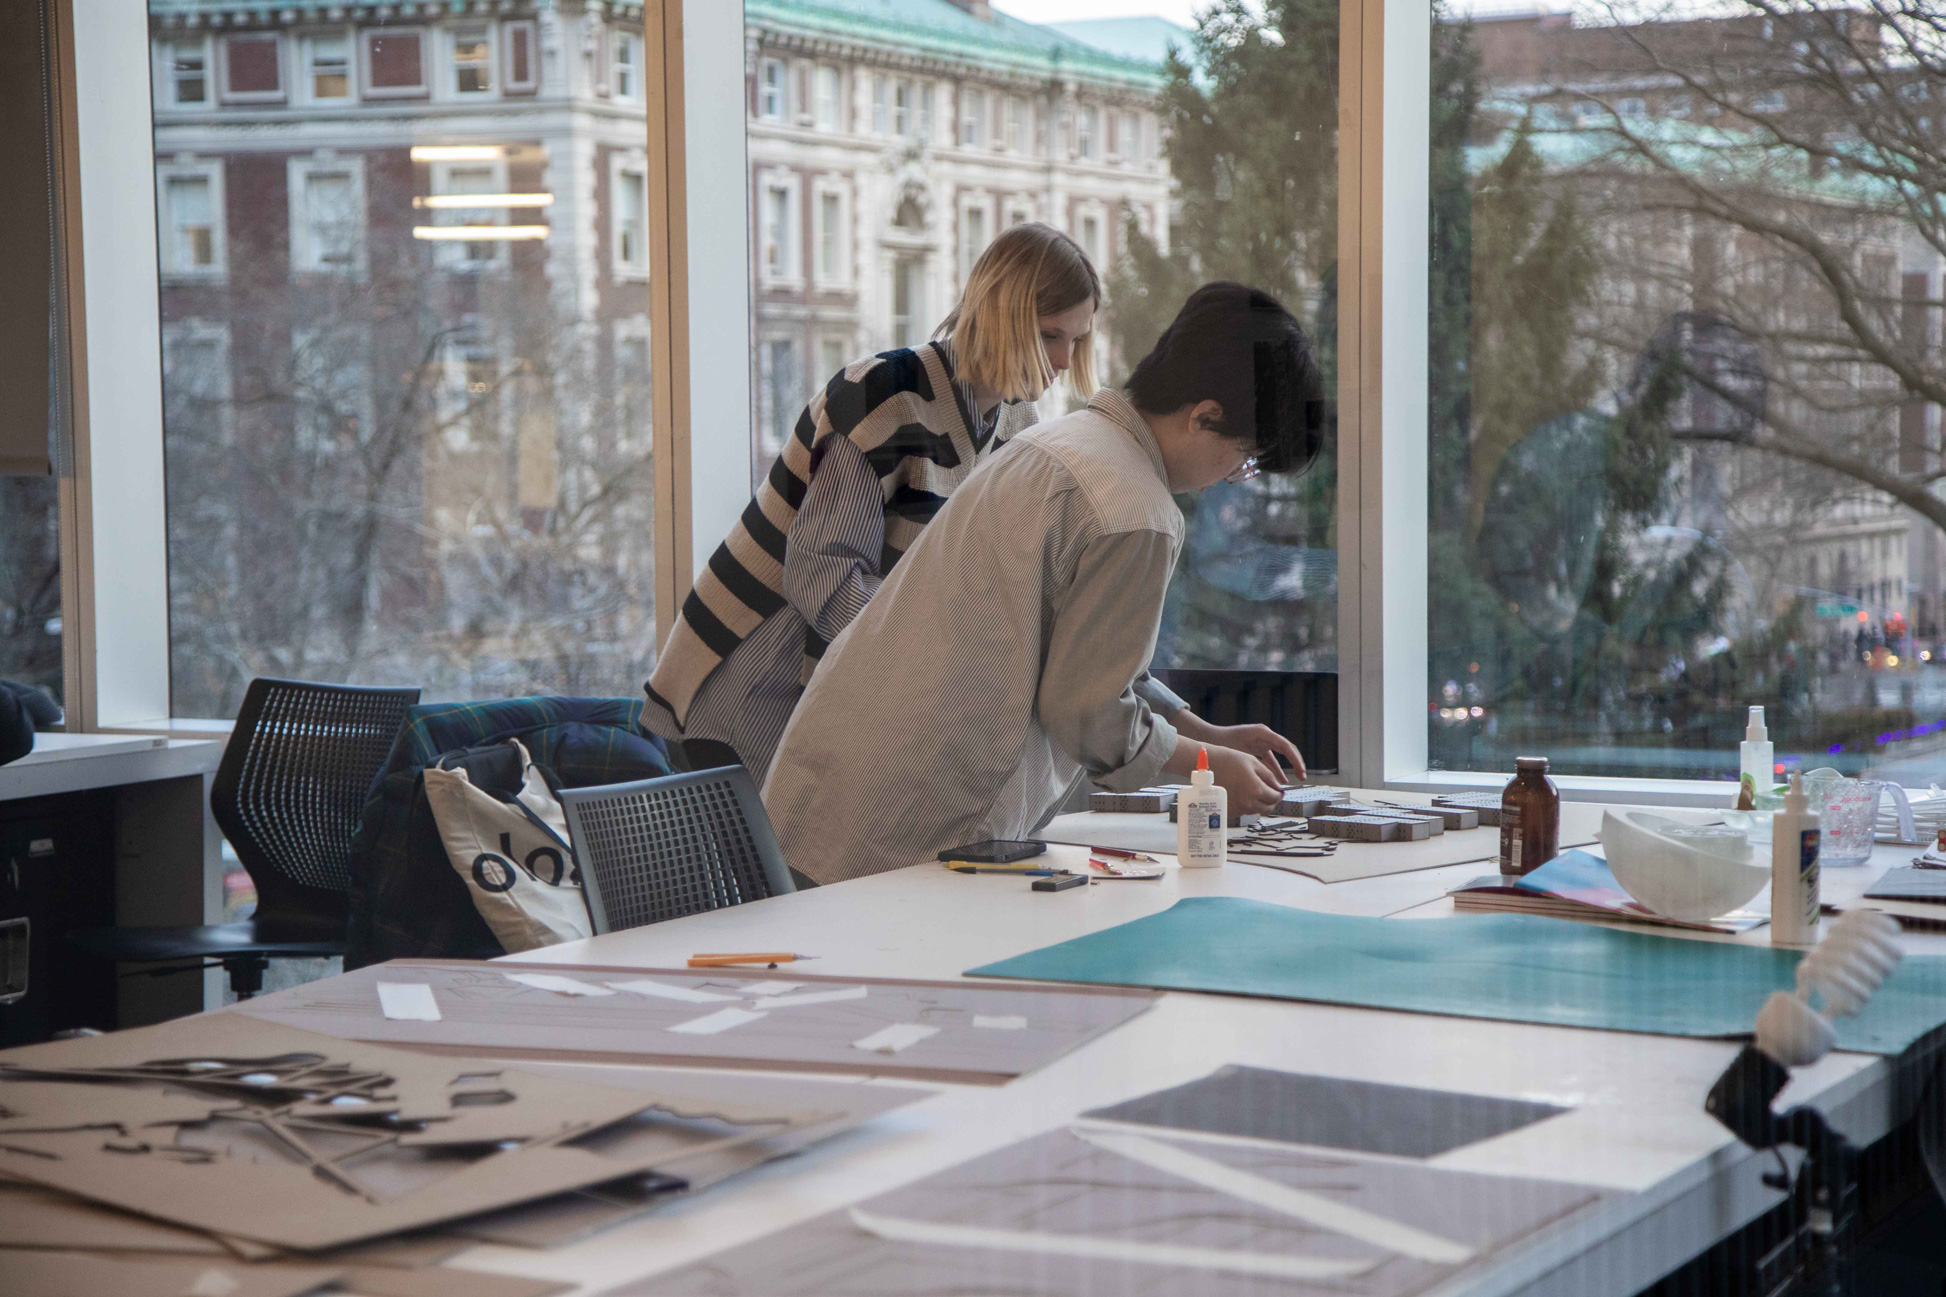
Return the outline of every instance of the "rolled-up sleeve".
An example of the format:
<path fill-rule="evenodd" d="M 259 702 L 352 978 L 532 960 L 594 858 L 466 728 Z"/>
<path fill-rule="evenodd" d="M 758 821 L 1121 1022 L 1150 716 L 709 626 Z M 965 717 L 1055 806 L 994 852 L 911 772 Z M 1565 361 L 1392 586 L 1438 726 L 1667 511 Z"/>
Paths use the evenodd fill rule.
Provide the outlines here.
<path fill-rule="evenodd" d="M 1056 747 L 1081 765 L 1095 783 L 1112 791 L 1132 791 L 1155 783 L 1176 745 L 1177 733 L 1135 689 L 1135 681 L 1146 673 L 1176 552 L 1172 538 L 1161 532 L 1141 530 L 1109 535 L 1090 543 L 1080 558 L 1073 581 L 1055 610 L 1036 699 L 1040 723 Z"/>
<path fill-rule="evenodd" d="M 783 570 L 783 596 L 825 641 L 834 639 L 862 611 L 883 580 L 877 568 L 884 540 L 884 502 L 878 477 L 862 453 L 847 437 L 832 435 L 822 442 L 822 454 L 791 528 Z"/>
<path fill-rule="evenodd" d="M 1137 695 L 1149 704 L 1151 708 L 1161 715 L 1171 716 L 1188 706 L 1187 702 L 1146 670 L 1136 680 L 1133 687 Z"/>

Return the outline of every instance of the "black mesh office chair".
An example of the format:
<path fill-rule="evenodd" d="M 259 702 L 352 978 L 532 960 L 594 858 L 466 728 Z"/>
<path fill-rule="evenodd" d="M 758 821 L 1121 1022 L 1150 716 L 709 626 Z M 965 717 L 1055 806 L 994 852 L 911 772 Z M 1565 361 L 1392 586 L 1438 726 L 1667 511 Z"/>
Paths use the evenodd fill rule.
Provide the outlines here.
<path fill-rule="evenodd" d="M 259 678 L 250 684 L 211 788 L 211 812 L 257 888 L 257 907 L 252 918 L 231 924 L 99 929 L 71 933 L 70 941 L 100 958 L 127 963 L 178 963 L 162 973 L 223 966 L 239 999 L 259 992 L 269 959 L 343 955 L 347 920 L 348 853 L 371 783 L 386 760 L 419 689 L 331 685 Z"/>
<path fill-rule="evenodd" d="M 742 766 L 732 766 L 614 785 L 562 790 L 561 795 L 595 934 L 602 934 L 796 891 L 753 781 Z"/>

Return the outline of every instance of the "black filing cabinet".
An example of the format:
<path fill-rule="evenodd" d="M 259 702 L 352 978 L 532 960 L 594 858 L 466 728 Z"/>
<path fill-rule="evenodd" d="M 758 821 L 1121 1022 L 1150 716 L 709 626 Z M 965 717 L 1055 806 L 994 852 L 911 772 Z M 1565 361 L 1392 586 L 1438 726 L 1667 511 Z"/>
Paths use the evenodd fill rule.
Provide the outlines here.
<path fill-rule="evenodd" d="M 113 798 L 106 792 L 87 792 L 0 802 L 0 921 L 26 917 L 29 937 L 28 982 L 25 994 L 11 1003 L 0 1004 L 0 1048 L 43 1041 L 56 1031 L 78 1027 L 113 1028 L 116 1024 L 116 977 L 114 965 L 86 957 L 68 945 L 65 933 L 78 928 L 113 926 L 115 919 L 114 888 Z"/>

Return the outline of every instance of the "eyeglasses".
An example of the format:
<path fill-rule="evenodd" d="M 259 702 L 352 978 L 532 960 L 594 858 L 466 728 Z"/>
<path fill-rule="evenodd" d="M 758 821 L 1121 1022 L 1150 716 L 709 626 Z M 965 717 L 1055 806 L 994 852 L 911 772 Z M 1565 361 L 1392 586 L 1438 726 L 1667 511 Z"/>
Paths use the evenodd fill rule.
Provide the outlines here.
<path fill-rule="evenodd" d="M 1253 455 L 1245 458 L 1235 470 L 1225 476 L 1223 480 L 1231 484 L 1243 484 L 1258 477 L 1262 471 L 1257 456 Z"/>

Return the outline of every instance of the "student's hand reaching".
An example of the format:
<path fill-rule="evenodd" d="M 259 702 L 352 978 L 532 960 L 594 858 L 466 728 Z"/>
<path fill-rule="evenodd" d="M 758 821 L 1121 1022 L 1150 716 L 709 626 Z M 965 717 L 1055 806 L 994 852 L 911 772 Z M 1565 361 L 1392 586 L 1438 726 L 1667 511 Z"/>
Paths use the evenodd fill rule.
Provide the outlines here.
<path fill-rule="evenodd" d="M 1246 751 L 1210 744 L 1205 744 L 1214 781 L 1228 791 L 1228 808 L 1231 815 L 1262 814 L 1272 811 L 1282 799 L 1281 779 L 1269 779 L 1262 759 Z"/>
<path fill-rule="evenodd" d="M 1304 782 L 1309 771 L 1298 748 L 1286 737 L 1261 724 L 1247 724 L 1227 727 L 1211 726 L 1207 741 L 1252 755 L 1263 765 L 1271 782 L 1280 787 L 1286 779 L 1278 763 L 1279 756 L 1289 765 L 1295 782 Z"/>
<path fill-rule="evenodd" d="M 1299 750 L 1289 739 L 1261 724 L 1226 726 L 1213 725 L 1184 708 L 1169 717 L 1181 736 L 1199 744 L 1229 748 L 1255 756 L 1264 767 L 1266 780 L 1280 787 L 1286 777 L 1277 762 L 1280 757 L 1288 764 L 1295 782 L 1303 782 L 1308 776 L 1307 767 Z"/>

